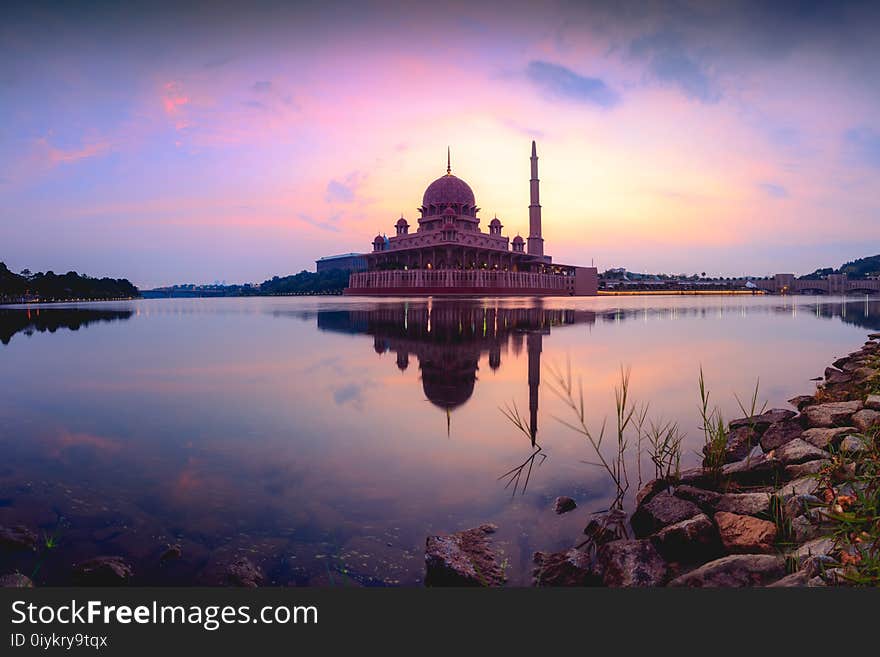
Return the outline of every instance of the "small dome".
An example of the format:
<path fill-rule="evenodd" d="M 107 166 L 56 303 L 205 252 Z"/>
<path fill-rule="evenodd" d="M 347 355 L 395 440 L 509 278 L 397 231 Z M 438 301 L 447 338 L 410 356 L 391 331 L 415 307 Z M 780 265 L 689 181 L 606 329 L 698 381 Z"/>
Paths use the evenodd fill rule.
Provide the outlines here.
<path fill-rule="evenodd" d="M 373 242 L 384 242 L 384 238 L 382 235 L 378 235 L 374 238 Z"/>
<path fill-rule="evenodd" d="M 501 226 L 501 224 L 500 220 L 496 217 L 490 222 L 490 226 Z"/>
<path fill-rule="evenodd" d="M 408 226 L 408 222 L 406 220 L 403 216 L 401 216 L 396 223 L 397 226 Z"/>
<path fill-rule="evenodd" d="M 523 238 L 519 235 L 518 235 L 513 238 L 513 243 L 520 244 L 524 243 L 524 242 Z"/>

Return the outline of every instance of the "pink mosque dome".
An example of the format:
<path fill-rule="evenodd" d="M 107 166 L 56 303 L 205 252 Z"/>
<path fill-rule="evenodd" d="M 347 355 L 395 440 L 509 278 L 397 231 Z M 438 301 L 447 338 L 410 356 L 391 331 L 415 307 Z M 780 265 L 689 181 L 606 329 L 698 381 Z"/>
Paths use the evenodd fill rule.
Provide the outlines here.
<path fill-rule="evenodd" d="M 474 194 L 468 183 L 453 175 L 448 173 L 430 184 L 424 192 L 422 205 L 427 208 L 431 205 L 440 206 L 458 204 L 468 206 L 475 206 L 475 200 Z"/>
<path fill-rule="evenodd" d="M 501 226 L 501 224 L 500 220 L 496 217 L 495 218 L 494 217 L 490 223 L 490 226 Z"/>
<path fill-rule="evenodd" d="M 408 226 L 408 222 L 406 220 L 402 215 L 398 220 L 396 224 L 398 226 Z"/>
<path fill-rule="evenodd" d="M 518 235 L 513 238 L 513 243 L 520 244 L 524 243 L 524 242 L 523 238 L 519 235 Z"/>

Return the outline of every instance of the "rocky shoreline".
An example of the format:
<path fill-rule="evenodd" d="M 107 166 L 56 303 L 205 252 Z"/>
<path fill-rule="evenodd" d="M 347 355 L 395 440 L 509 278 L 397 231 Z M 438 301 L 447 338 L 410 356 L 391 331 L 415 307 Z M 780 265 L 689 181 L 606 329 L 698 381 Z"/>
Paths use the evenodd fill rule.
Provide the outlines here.
<path fill-rule="evenodd" d="M 722 464 L 712 469 L 708 462 L 673 476 L 650 481 L 637 493 L 635 510 L 626 521 L 592 520 L 585 529 L 586 538 L 575 547 L 561 552 L 534 553 L 533 586 L 683 587 L 779 587 L 847 585 L 861 581 L 856 570 L 863 558 L 876 559 L 876 537 L 846 534 L 849 508 L 865 499 L 866 488 L 876 497 L 876 474 L 867 474 L 862 459 L 876 458 L 880 429 L 880 334 L 874 332 L 862 348 L 832 363 L 814 394 L 791 398 L 792 409 L 775 409 L 728 422 Z M 426 584 L 432 586 L 502 586 L 505 581 L 500 553 L 490 543 L 491 525 L 444 536 L 429 536 L 426 545 Z M 558 498 L 554 510 L 559 514 L 573 510 L 576 504 L 569 498 Z M 880 527 L 874 516 L 868 523 Z"/>

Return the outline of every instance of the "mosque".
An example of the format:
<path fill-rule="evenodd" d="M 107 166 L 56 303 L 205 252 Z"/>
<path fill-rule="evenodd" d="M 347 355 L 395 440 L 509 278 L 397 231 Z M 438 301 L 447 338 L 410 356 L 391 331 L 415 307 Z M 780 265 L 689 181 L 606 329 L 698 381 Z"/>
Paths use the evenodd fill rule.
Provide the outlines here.
<path fill-rule="evenodd" d="M 345 295 L 504 295 L 577 296 L 596 295 L 598 287 L 597 268 L 558 264 L 544 252 L 536 144 L 532 140 L 529 218 L 529 232 L 526 240 L 517 234 L 512 240 L 504 234 L 502 222 L 496 217 L 489 222 L 488 232 L 483 231 L 474 192 L 466 182 L 452 174 L 450 156 L 447 152 L 447 173 L 431 183 L 424 193 L 415 230 L 403 216 L 396 221 L 394 236 L 378 235 L 374 238 L 372 252 L 358 254 L 363 271 L 352 270 Z"/>

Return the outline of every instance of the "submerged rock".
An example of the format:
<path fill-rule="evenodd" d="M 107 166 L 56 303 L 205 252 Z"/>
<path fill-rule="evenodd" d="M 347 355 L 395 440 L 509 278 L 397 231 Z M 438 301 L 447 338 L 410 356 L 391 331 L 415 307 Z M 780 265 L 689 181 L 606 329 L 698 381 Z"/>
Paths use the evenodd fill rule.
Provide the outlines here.
<path fill-rule="evenodd" d="M 34 588 L 34 584 L 30 578 L 20 573 L 14 573 L 0 576 L 0 588 Z"/>
<path fill-rule="evenodd" d="M 666 527 L 653 535 L 651 539 L 660 555 L 670 562 L 702 562 L 721 555 L 721 543 L 718 532 L 714 524 L 706 514 L 701 513 L 693 517 Z"/>
<path fill-rule="evenodd" d="M 558 496 L 554 503 L 554 510 L 556 514 L 562 514 L 574 510 L 577 506 L 576 502 L 572 498 L 564 496 Z"/>
<path fill-rule="evenodd" d="M 631 518 L 630 523 L 636 536 L 640 538 L 645 537 L 669 525 L 694 517 L 703 511 L 695 504 L 666 492 L 656 495 L 647 502 L 636 509 Z"/>
<path fill-rule="evenodd" d="M 29 529 L 23 526 L 8 527 L 0 526 L 0 548 L 10 551 L 31 551 L 35 550 L 37 542 L 37 535 Z"/>
<path fill-rule="evenodd" d="M 426 542 L 426 571 L 425 582 L 426 586 L 501 586 L 506 580 L 497 555 L 490 545 L 487 535 L 494 532 L 494 526 L 485 525 L 480 527 L 466 530 L 449 535 L 428 536 Z"/>
<path fill-rule="evenodd" d="M 121 556 L 99 556 L 76 565 L 74 569 L 75 579 L 80 583 L 88 585 L 105 586 L 110 586 L 124 584 L 132 577 L 133 573 L 131 566 Z"/>
<path fill-rule="evenodd" d="M 533 559 L 535 566 L 533 573 L 533 582 L 535 586 L 544 587 L 593 586 L 599 585 L 600 581 L 593 568 L 592 561 L 588 553 L 573 548 L 566 551 L 553 553 L 535 552 Z"/>
<path fill-rule="evenodd" d="M 785 562 L 781 556 L 766 554 L 744 554 L 726 556 L 708 563 L 671 581 L 668 586 L 703 587 L 737 587 L 764 586 L 785 576 Z"/>
<path fill-rule="evenodd" d="M 225 570 L 224 575 L 224 581 L 225 585 L 229 586 L 249 588 L 256 588 L 260 586 L 264 583 L 265 579 L 261 570 L 247 558 L 240 558 L 228 565 Z"/>
<path fill-rule="evenodd" d="M 606 586 L 613 587 L 658 587 L 664 584 L 668 575 L 668 566 L 650 540 L 618 540 L 604 545 L 597 551 L 596 568 Z"/>
<path fill-rule="evenodd" d="M 843 401 L 820 404 L 809 406 L 803 410 L 803 414 L 806 419 L 807 424 L 811 427 L 825 427 L 848 426 L 851 418 L 854 414 L 863 408 L 863 403 L 857 400 L 855 401 Z"/>
<path fill-rule="evenodd" d="M 777 533 L 777 529 L 774 523 L 751 516 L 720 511 L 715 514 L 715 520 L 723 545 L 728 552 L 741 554 L 756 553 L 773 553 Z"/>

